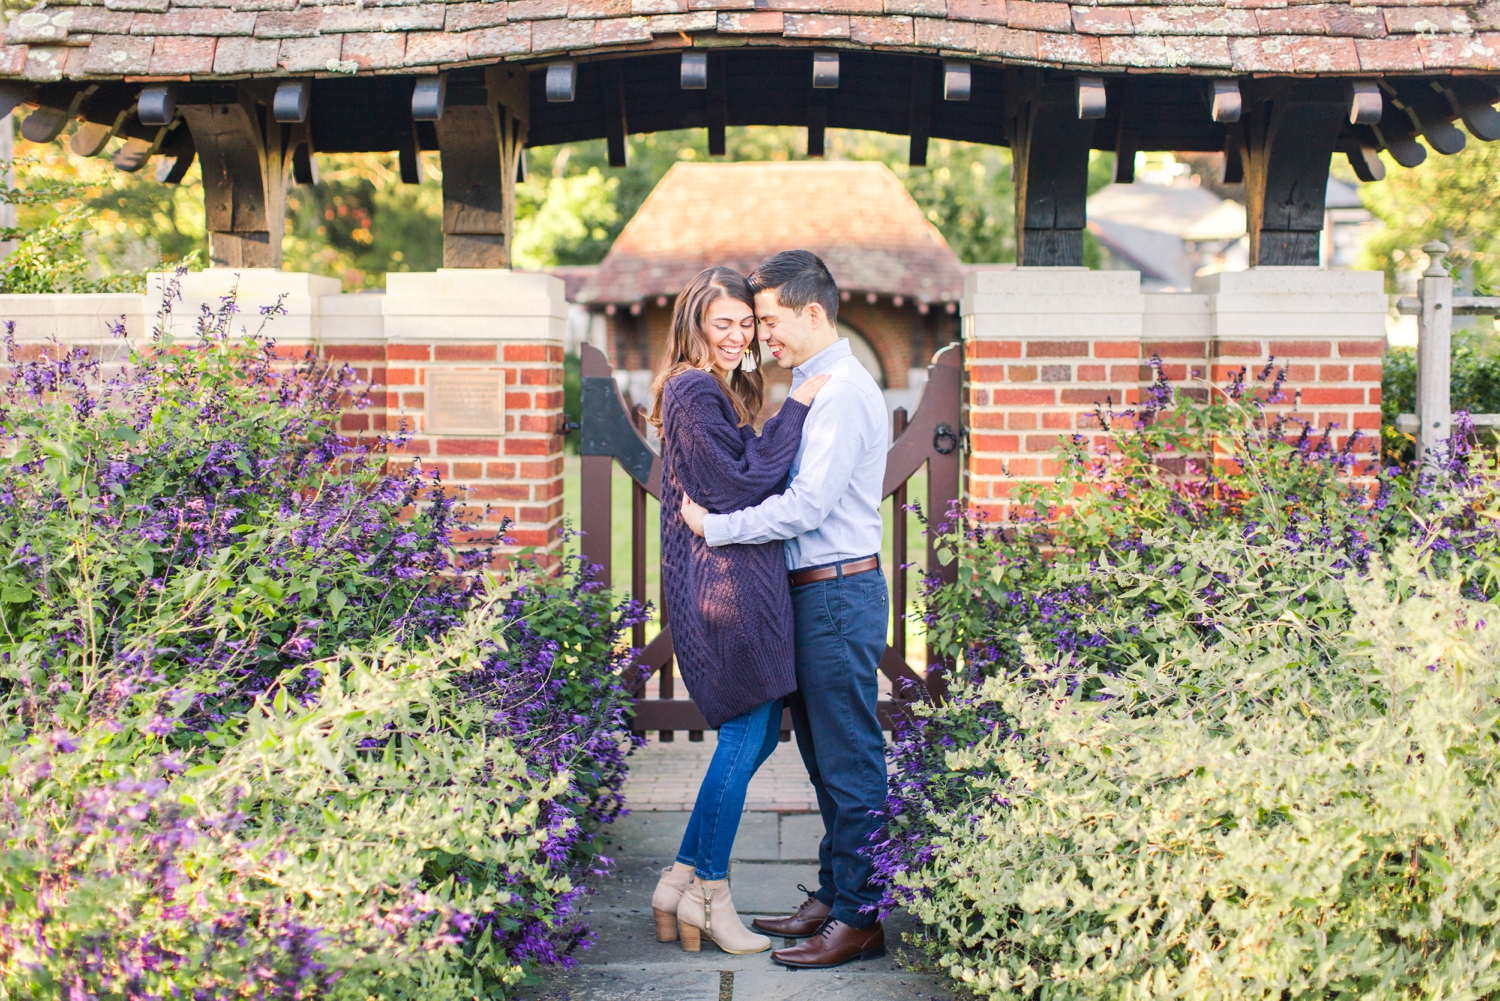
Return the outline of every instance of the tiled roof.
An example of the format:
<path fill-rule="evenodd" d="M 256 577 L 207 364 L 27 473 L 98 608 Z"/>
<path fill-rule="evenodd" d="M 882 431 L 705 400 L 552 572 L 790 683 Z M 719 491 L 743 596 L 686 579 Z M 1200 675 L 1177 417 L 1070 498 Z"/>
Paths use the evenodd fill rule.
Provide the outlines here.
<path fill-rule="evenodd" d="M 581 293 L 581 301 L 620 303 L 676 293 L 704 267 L 721 264 L 747 273 L 775 252 L 790 249 L 809 249 L 824 259 L 842 290 L 905 296 L 924 302 L 959 298 L 965 277 L 959 260 L 887 166 L 868 162 L 677 164 L 663 177 L 617 239 L 608 255 Z"/>
<path fill-rule="evenodd" d="M 1361 4 L 1288 0 L 1205 0 L 1200 3 L 1020 0 L 503 0 L 443 3 L 426 0 L 106 0 L 102 3 L 47 3 L 13 17 L 0 47 L 0 77 L 38 81 L 139 76 L 208 78 L 260 75 L 403 72 L 517 59 L 755 42 L 935 53 L 1018 64 L 1115 69 L 1195 70 L 1202 73 L 1369 74 L 1500 69 L 1500 1 L 1361 0 Z"/>

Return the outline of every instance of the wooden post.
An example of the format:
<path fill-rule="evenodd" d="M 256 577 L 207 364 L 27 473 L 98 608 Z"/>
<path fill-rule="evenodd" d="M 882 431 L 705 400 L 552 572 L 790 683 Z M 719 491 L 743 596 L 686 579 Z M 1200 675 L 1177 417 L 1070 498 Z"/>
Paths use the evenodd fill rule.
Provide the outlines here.
<path fill-rule="evenodd" d="M 1301 82 L 1279 81 L 1261 86 L 1240 124 L 1240 159 L 1244 167 L 1251 266 L 1317 266 L 1325 214 L 1325 201 L 1330 159 L 1350 106 L 1344 81 L 1331 80 Z"/>
<path fill-rule="evenodd" d="M 259 82 L 238 84 L 238 100 L 230 103 L 181 105 L 181 109 L 201 163 L 211 266 L 279 269 L 283 260 L 281 242 L 285 224 L 286 197 L 293 130 L 273 119 L 270 109 L 275 86 Z"/>
<path fill-rule="evenodd" d="M 508 268 L 511 263 L 511 241 L 514 229 L 515 188 L 529 120 L 529 87 L 524 67 L 496 66 L 485 69 L 485 101 L 482 105 L 446 103 L 443 117 L 435 122 L 443 168 L 443 199 L 444 266 L 451 268 Z"/>
<path fill-rule="evenodd" d="M 1422 247 L 1431 259 L 1419 282 L 1420 313 L 1418 331 L 1416 407 L 1418 420 L 1417 453 L 1424 465 L 1437 466 L 1444 460 L 1447 440 L 1451 433 L 1450 364 L 1453 282 L 1444 265 L 1443 259 L 1450 247 L 1434 240 Z"/>
<path fill-rule="evenodd" d="M 905 662 L 907 651 L 905 622 L 907 599 L 907 572 L 904 566 L 908 543 L 907 481 L 903 480 L 892 495 L 893 519 L 892 587 L 893 647 L 901 661 Z M 899 407 L 893 413 L 893 441 L 901 436 L 908 424 L 908 413 L 904 407 Z"/>
<path fill-rule="evenodd" d="M 1030 100 L 1020 106 L 1015 117 L 1012 148 L 1015 167 L 1016 222 L 1019 262 L 1024 266 L 1083 266 L 1083 230 L 1085 226 L 1089 153 L 1096 121 L 1079 117 L 1077 96 L 1072 86 L 1053 83 L 1039 86 Z"/>
<path fill-rule="evenodd" d="M 600 567 L 597 579 L 606 587 L 612 586 L 612 469 L 615 459 L 609 455 L 583 454 L 581 458 L 580 511 L 580 529 L 583 534 L 582 549 L 591 563 Z M 581 353 L 581 375 L 583 379 L 611 377 L 612 369 L 603 352 L 586 344 Z"/>

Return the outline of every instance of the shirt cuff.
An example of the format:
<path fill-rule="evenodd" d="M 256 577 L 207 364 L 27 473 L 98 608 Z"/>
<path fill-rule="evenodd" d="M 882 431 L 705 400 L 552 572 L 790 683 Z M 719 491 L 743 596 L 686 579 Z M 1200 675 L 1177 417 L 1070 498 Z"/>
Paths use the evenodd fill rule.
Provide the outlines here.
<path fill-rule="evenodd" d="M 725 546 L 731 542 L 729 535 L 729 515 L 721 514 L 708 514 L 704 516 L 703 535 L 706 544 L 711 547 Z"/>

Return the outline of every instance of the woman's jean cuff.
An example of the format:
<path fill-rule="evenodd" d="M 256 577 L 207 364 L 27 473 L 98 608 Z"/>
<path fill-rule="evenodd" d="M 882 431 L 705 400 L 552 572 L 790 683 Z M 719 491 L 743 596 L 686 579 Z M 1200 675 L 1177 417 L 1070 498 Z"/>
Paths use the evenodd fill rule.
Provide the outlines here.
<path fill-rule="evenodd" d="M 696 867 L 696 859 L 683 857 L 680 853 L 674 860 L 680 864 L 694 866 L 694 874 L 697 879 L 704 881 L 718 881 L 727 880 L 728 876 L 728 871 L 721 874 L 713 875 L 705 875 L 704 872 Z"/>

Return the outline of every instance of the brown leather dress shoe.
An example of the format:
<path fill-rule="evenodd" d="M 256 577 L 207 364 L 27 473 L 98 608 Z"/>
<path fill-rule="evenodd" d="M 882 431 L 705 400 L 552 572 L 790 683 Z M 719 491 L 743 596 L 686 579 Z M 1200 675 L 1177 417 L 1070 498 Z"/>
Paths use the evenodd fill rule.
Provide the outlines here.
<path fill-rule="evenodd" d="M 814 935 L 827 919 L 831 911 L 830 905 L 822 903 L 812 891 L 799 884 L 798 888 L 809 895 L 793 915 L 777 918 L 757 918 L 751 923 L 754 929 L 768 935 L 790 938 L 800 938 Z"/>
<path fill-rule="evenodd" d="M 814 936 L 792 948 L 772 952 L 771 959 L 784 966 L 802 969 L 823 969 L 836 967 L 849 962 L 879 958 L 886 954 L 882 924 L 878 921 L 863 929 L 855 929 L 840 921 L 829 919 Z"/>

